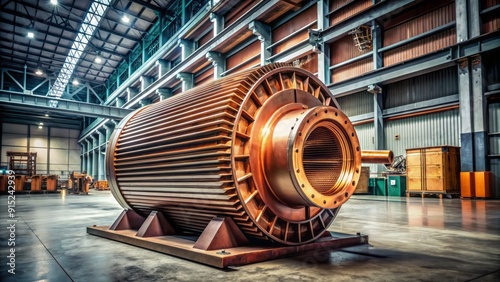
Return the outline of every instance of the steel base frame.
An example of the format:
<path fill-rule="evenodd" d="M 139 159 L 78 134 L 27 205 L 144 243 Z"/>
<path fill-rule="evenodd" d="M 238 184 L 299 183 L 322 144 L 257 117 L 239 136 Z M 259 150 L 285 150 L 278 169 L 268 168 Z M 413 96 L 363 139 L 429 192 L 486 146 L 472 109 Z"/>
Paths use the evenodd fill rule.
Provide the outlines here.
<path fill-rule="evenodd" d="M 273 246 L 265 245 L 253 245 L 239 246 L 221 249 L 203 250 L 195 246 L 199 241 L 197 236 L 187 236 L 173 235 L 149 237 L 143 237 L 137 236 L 138 230 L 134 229 L 111 230 L 109 226 L 95 226 L 91 227 L 87 227 L 87 233 L 93 235 L 105 238 L 170 255 L 207 265 L 219 268 L 226 268 L 230 266 L 239 266 L 302 254 L 309 252 L 331 252 L 337 249 L 359 245 L 368 244 L 368 235 L 354 235 L 330 232 L 326 231 L 324 236 L 314 242 L 302 245 L 292 246 L 277 245 Z"/>

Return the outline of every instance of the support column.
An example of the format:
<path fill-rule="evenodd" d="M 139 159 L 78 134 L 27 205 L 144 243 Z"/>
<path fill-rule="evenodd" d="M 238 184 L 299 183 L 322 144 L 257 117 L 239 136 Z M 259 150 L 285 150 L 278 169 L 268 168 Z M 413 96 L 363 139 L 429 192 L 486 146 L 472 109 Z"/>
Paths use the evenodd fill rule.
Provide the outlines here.
<path fill-rule="evenodd" d="M 87 145 L 86 142 L 82 141 L 80 144 L 82 149 L 81 160 L 80 172 L 86 170 L 87 164 L 87 152 L 86 154 L 87 148 L 86 150 Z"/>
<path fill-rule="evenodd" d="M 160 88 L 156 90 L 156 94 L 159 95 L 160 99 L 160 101 L 162 101 L 172 96 L 172 90 L 169 88 Z"/>
<path fill-rule="evenodd" d="M 179 44 L 181 48 L 181 60 L 183 61 L 193 53 L 195 49 L 195 42 L 189 40 L 183 39 L 179 39 Z"/>
<path fill-rule="evenodd" d="M 483 67 L 481 57 L 481 55 L 476 55 L 471 58 L 471 77 L 472 97 L 473 128 L 474 141 L 473 145 L 474 149 L 474 165 L 476 171 L 489 171 L 488 152 L 488 145 L 489 137 L 488 139 L 487 112 L 487 104 L 484 96 L 483 73 L 482 71 Z"/>
<path fill-rule="evenodd" d="M 92 140 L 93 139 L 86 139 L 87 147 L 87 151 L 86 153 L 88 161 L 87 162 L 87 166 L 85 170 L 89 175 L 91 173 L 92 165 L 92 161 L 91 151 L 93 147 Z"/>
<path fill-rule="evenodd" d="M 461 136 L 461 171 L 470 172 L 474 171 L 474 165 L 473 158 L 474 156 L 472 127 L 472 103 L 470 87 L 470 78 L 468 58 L 465 58 L 459 61 L 458 66 L 459 95 L 460 106 L 459 110 L 460 114 Z"/>
<path fill-rule="evenodd" d="M 214 37 L 218 35 L 224 28 L 224 20 L 223 16 L 221 16 L 215 13 L 210 13 L 210 20 L 214 23 L 213 30 Z"/>
<path fill-rule="evenodd" d="M 92 152 L 92 164 L 91 173 L 89 173 L 93 179 L 97 179 L 98 177 L 98 162 L 99 164 L 98 157 L 98 153 L 99 153 L 97 149 L 98 143 L 98 139 L 92 135 L 89 136 L 92 138 L 93 147 Z"/>
<path fill-rule="evenodd" d="M 467 12 L 468 20 L 468 31 L 469 39 L 479 36 L 481 32 L 481 24 L 480 5 L 480 1 L 476 0 L 468 0 Z M 458 0 L 457 3 L 458 5 Z"/>
<path fill-rule="evenodd" d="M 182 92 L 184 92 L 194 87 L 194 77 L 192 73 L 188 73 L 182 72 L 183 73 L 178 73 L 176 77 L 181 80 L 182 84 Z"/>
<path fill-rule="evenodd" d="M 206 53 L 206 57 L 212 64 L 214 68 L 214 79 L 216 79 L 220 78 L 222 74 L 225 70 L 226 69 L 225 64 L 225 59 L 222 54 L 217 52 L 210 51 Z"/>
<path fill-rule="evenodd" d="M 271 27 L 261 22 L 257 21 L 254 21 L 249 24 L 249 29 L 256 35 L 257 35 L 261 43 L 261 57 L 260 55 L 261 66 L 265 65 L 268 63 L 268 59 L 270 58 L 272 54 L 270 49 L 269 51 L 268 47 L 272 44 L 271 37 L 272 33 L 271 32 Z"/>
<path fill-rule="evenodd" d="M 376 20 L 372 20 L 372 40 L 373 62 L 373 69 L 378 69 L 383 67 L 383 62 L 382 53 L 379 53 L 379 50 L 382 46 L 382 32 L 381 27 Z"/>
<path fill-rule="evenodd" d="M 314 43 L 313 48 L 318 56 L 318 78 L 322 81 L 327 85 L 331 83 L 330 66 L 330 51 L 329 44 L 323 42 L 321 36 L 317 36 L 314 38 L 312 38 Z M 318 32 L 316 35 L 322 31 L 329 27 L 329 0 L 322 1 L 318 1 L 317 4 Z M 311 41 L 311 34 L 314 34 L 310 32 L 310 43 Z"/>
<path fill-rule="evenodd" d="M 141 87 L 141 92 L 143 91 L 153 83 L 153 77 L 146 76 L 142 76 L 140 77 Z"/>
<path fill-rule="evenodd" d="M 100 151 L 104 150 L 102 145 L 106 143 L 105 135 L 105 131 L 104 133 L 100 130 L 97 131 L 98 135 L 98 140 L 97 161 L 98 165 L 96 166 L 98 167 L 97 172 L 97 178 L 94 180 L 102 180 L 105 178 L 104 173 L 104 154 Z"/>
<path fill-rule="evenodd" d="M 383 108 L 383 99 L 382 91 L 381 87 L 376 84 L 371 84 L 373 85 L 369 85 L 367 91 L 373 94 L 374 102 L 374 150 L 384 150 L 385 146 L 384 133 Z M 377 165 L 375 172 L 376 173 L 385 169 L 382 165 Z"/>
<path fill-rule="evenodd" d="M 468 40 L 468 23 L 467 8 L 467 4 L 468 0 L 457 0 L 455 1 L 456 13 L 456 25 L 457 43 L 462 42 Z"/>
<path fill-rule="evenodd" d="M 164 75 L 169 71 L 170 71 L 171 67 L 171 63 L 170 61 L 162 60 L 160 59 L 155 62 L 155 64 L 158 68 L 158 78 L 160 78 Z"/>
<path fill-rule="evenodd" d="M 481 55 L 476 55 L 469 58 L 463 58 L 458 63 L 459 89 L 461 129 L 461 170 L 465 172 L 484 171 L 489 170 L 489 164 L 487 156 L 488 148 L 487 121 L 487 112 L 484 91 Z M 462 42 L 468 39 L 479 36 L 481 27 L 479 1 L 473 0 L 456 0 L 456 20 L 457 42 Z"/>

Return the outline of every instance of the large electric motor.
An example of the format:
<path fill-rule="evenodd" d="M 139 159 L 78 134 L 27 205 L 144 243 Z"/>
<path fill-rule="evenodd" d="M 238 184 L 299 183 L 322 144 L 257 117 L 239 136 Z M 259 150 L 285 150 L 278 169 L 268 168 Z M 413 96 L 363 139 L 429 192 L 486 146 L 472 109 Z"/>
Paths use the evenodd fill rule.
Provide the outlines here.
<path fill-rule="evenodd" d="M 122 120 L 113 133 L 107 151 L 106 171 L 112 194 L 124 208 L 129 208 L 146 217 L 152 211 L 161 211 L 177 232 L 201 233 L 214 216 L 231 217 L 247 237 L 274 241 L 290 245 L 304 244 L 320 237 L 333 221 L 341 205 L 345 203 L 353 193 L 360 176 L 362 158 L 358 139 L 352 123 L 342 112 L 326 87 L 312 74 L 302 69 L 283 64 L 272 64 L 231 75 L 192 89 L 163 101 L 138 109 Z"/>

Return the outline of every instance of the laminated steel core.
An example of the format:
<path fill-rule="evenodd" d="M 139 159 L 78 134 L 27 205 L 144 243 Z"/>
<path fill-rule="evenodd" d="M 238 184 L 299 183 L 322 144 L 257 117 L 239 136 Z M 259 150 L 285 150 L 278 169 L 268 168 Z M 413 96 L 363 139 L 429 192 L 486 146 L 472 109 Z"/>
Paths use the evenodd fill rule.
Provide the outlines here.
<path fill-rule="evenodd" d="M 361 153 L 357 136 L 352 124 L 342 112 L 324 84 L 306 70 L 277 63 L 240 72 L 197 87 L 163 101 L 140 108 L 123 119 L 117 126 L 110 139 L 106 155 L 106 174 L 113 195 L 124 208 L 129 208 L 146 217 L 152 210 L 162 212 L 177 232 L 200 234 L 214 216 L 231 217 L 248 238 L 263 239 L 290 245 L 304 244 L 319 238 L 331 224 L 341 206 L 353 194 L 360 176 L 361 164 Z"/>

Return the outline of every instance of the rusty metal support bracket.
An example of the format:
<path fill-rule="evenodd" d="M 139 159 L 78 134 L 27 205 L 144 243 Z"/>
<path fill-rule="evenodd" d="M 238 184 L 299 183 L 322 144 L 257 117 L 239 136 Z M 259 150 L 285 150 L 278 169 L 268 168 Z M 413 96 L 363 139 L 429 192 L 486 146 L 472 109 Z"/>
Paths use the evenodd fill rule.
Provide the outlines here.
<path fill-rule="evenodd" d="M 322 30 L 309 29 L 309 43 L 312 47 L 313 45 L 313 51 L 318 53 L 322 51 L 321 48 L 323 42 L 322 35 Z"/>
<path fill-rule="evenodd" d="M 122 230 L 131 229 L 136 230 L 140 228 L 143 223 L 144 223 L 145 219 L 134 211 L 130 209 L 126 209 L 122 211 L 122 212 L 109 229 L 112 230 Z"/>
<path fill-rule="evenodd" d="M 163 214 L 156 211 L 152 211 L 146 219 L 138 231 L 136 236 L 141 237 L 155 237 L 159 236 L 172 235 L 176 234 L 174 229 L 168 221 Z"/>
<path fill-rule="evenodd" d="M 244 235 L 231 218 L 227 217 L 214 217 L 210 222 L 196 242 L 193 247 L 198 249 L 205 250 L 214 250 L 231 248 L 240 246 L 245 245 L 249 243 L 248 239 Z"/>

